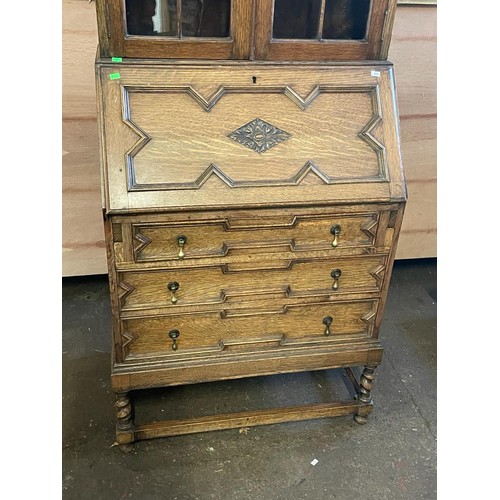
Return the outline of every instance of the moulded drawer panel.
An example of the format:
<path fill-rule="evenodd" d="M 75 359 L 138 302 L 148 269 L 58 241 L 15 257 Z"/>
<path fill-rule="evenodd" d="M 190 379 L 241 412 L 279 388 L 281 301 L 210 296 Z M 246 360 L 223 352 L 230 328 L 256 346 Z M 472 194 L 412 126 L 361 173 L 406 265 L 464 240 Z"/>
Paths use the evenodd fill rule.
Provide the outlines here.
<path fill-rule="evenodd" d="M 219 265 L 208 267 L 137 272 L 129 272 L 119 273 L 119 286 L 124 292 L 121 296 L 121 311 L 128 311 L 136 309 L 159 308 L 167 307 L 173 310 L 182 306 L 205 304 L 230 304 L 254 301 L 271 297 L 298 298 L 310 295 L 330 295 L 334 301 L 336 296 L 352 293 L 380 292 L 384 277 L 386 259 L 386 255 L 375 255 L 346 258 L 297 260 L 293 261 L 262 261 L 246 264 Z M 339 274 L 336 279 L 335 272 Z"/>
<path fill-rule="evenodd" d="M 185 243 L 182 250 L 184 260 L 215 257 L 222 257 L 243 252 L 258 254 L 272 253 L 281 250 L 300 253 L 305 251 L 330 250 L 333 256 L 345 249 L 360 247 L 369 247 L 374 245 L 379 216 L 378 212 L 348 215 L 335 213 L 324 215 L 309 214 L 272 216 L 256 212 L 253 217 L 243 218 L 233 215 L 222 217 L 217 220 L 200 220 L 169 223 L 132 223 L 133 249 L 134 261 L 138 263 L 178 260 L 180 251 L 179 238 L 183 237 Z"/>
<path fill-rule="evenodd" d="M 361 300 L 352 302 L 324 303 L 278 307 L 268 310 L 242 310 L 226 315 L 215 312 L 206 314 L 173 315 L 151 318 L 133 319 L 122 321 L 124 360 L 132 360 L 165 357 L 175 359 L 196 355 L 202 357 L 232 352 L 260 351 L 270 349 L 281 349 L 285 351 L 287 347 L 309 347 L 320 346 L 330 343 L 347 342 L 370 337 L 373 331 L 373 323 L 378 300 Z"/>

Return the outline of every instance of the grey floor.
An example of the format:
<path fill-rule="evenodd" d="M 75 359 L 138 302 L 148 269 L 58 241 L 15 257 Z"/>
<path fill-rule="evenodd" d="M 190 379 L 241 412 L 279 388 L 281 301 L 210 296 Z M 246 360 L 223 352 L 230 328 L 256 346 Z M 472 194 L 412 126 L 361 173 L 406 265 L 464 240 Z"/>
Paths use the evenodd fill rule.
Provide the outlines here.
<path fill-rule="evenodd" d="M 383 364 L 378 368 L 373 392 L 375 407 L 367 425 L 358 426 L 350 416 L 198 434 L 139 442 L 130 454 L 124 455 L 114 445 L 114 397 L 110 389 L 110 312 L 106 276 L 63 280 L 63 460 L 62 483 L 63 499 L 238 499 L 360 499 L 436 499 L 436 260 L 397 261 L 380 336 L 385 349 Z M 137 396 L 137 419 L 172 418 L 269 407 L 276 404 L 289 405 L 328 400 L 345 390 L 339 381 L 342 376 L 337 370 L 273 376 L 149 391 Z"/>

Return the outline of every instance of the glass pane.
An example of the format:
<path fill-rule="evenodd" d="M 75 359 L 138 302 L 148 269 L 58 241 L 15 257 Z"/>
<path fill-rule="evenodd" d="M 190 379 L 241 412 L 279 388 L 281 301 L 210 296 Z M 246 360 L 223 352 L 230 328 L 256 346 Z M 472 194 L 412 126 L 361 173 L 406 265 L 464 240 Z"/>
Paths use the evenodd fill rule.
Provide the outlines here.
<path fill-rule="evenodd" d="M 131 35 L 146 35 L 177 36 L 177 13 L 176 0 L 125 0 L 127 27 L 127 33 Z"/>
<path fill-rule="evenodd" d="M 200 37 L 228 37 L 230 26 L 230 8 L 231 0 L 125 0 L 127 25 L 127 33 L 131 35 L 144 35 Z M 181 29 L 182 33 L 178 33 L 178 1 L 182 10 L 182 24 Z"/>
<path fill-rule="evenodd" d="M 230 15 L 230 6 L 231 0 L 182 0 L 182 36 L 191 37 L 229 37 Z"/>
<path fill-rule="evenodd" d="M 322 39 L 364 39 L 366 35 L 367 22 L 370 8 L 370 0 L 326 0 L 323 31 Z"/>
<path fill-rule="evenodd" d="M 321 0 L 275 0 L 274 9 L 273 34 L 273 38 L 298 39 L 314 39 L 317 37 L 321 8 Z"/>

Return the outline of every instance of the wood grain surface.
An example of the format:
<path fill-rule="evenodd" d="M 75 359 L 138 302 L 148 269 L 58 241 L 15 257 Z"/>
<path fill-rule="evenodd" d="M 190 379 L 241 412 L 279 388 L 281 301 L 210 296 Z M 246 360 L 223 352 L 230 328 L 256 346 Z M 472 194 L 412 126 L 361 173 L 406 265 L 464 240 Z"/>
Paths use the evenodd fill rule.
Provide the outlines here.
<path fill-rule="evenodd" d="M 399 140 L 396 131 L 392 66 L 329 67 L 308 65 L 281 66 L 230 62 L 216 67 L 179 62 L 152 67 L 138 64 L 103 64 L 99 66 L 100 88 L 103 96 L 102 115 L 106 157 L 103 165 L 107 211 L 144 210 L 235 207 L 244 205 L 260 207 L 275 204 L 326 204 L 333 199 L 342 202 L 387 201 L 404 199 Z M 238 129 L 255 138 L 254 147 L 261 141 L 273 148 L 260 154 L 229 137 Z M 270 124 L 271 133 L 247 124 L 263 119 Z M 288 140 L 275 144 L 273 137 L 288 132 Z M 201 89 L 214 86 L 219 89 L 212 98 Z M 110 80 L 109 75 L 120 71 L 120 81 Z"/>
<path fill-rule="evenodd" d="M 225 95 L 208 113 L 187 93 L 161 91 L 134 92 L 130 94 L 131 119 L 151 136 L 151 141 L 137 156 L 134 162 L 136 183 L 141 184 L 193 184 L 211 163 L 216 164 L 236 183 L 262 182 L 260 172 L 267 170 L 270 183 L 284 181 L 293 177 L 310 158 L 327 176 L 338 179 L 374 177 L 380 174 L 376 151 L 366 142 L 361 141 L 357 135 L 372 119 L 373 113 L 370 92 L 321 93 L 305 112 L 280 92 L 263 90 L 259 94 L 257 85 L 253 85 L 245 92 Z M 260 155 L 227 135 L 253 122 L 256 116 L 289 135 L 283 142 Z M 285 82 L 291 77 L 281 69 Z M 192 86 L 196 86 L 195 76 L 191 76 Z M 262 80 L 269 81 L 268 75 L 263 76 Z"/>
<path fill-rule="evenodd" d="M 222 317 L 218 311 L 208 313 L 160 316 L 151 318 L 132 319 L 123 321 L 122 331 L 134 339 L 127 343 L 125 361 L 146 357 L 170 357 L 178 359 L 199 354 L 204 358 L 213 354 L 218 357 L 221 352 L 238 352 L 247 353 L 264 351 L 267 356 L 271 349 L 281 351 L 289 347 L 309 346 L 314 349 L 314 344 L 321 346 L 342 341 L 350 341 L 359 336 L 364 337 L 371 336 L 373 332 L 373 322 L 369 320 L 374 316 L 377 300 L 360 300 L 351 302 L 298 304 L 267 311 L 251 309 L 247 314 L 237 313 Z M 325 334 L 325 325 L 323 321 L 325 317 L 333 317 L 328 336 Z M 174 330 L 179 333 L 175 343 L 168 335 Z"/>
<path fill-rule="evenodd" d="M 363 406 L 357 401 L 344 401 L 342 402 L 324 403 L 266 410 L 260 410 L 214 415 L 182 420 L 171 420 L 151 423 L 137 426 L 134 430 L 134 439 L 138 440 L 218 430 L 280 423 L 308 419 L 323 418 L 356 413 L 363 415 L 369 414 L 373 407 L 369 404 Z"/>
<path fill-rule="evenodd" d="M 63 118 L 63 276 L 102 274 L 107 273 L 101 206 L 94 70 L 94 62 L 97 46 L 97 24 L 94 4 L 84 0 L 63 0 L 63 93 L 62 98 Z M 436 26 L 436 7 L 399 6 L 397 10 L 389 57 L 394 64 L 401 120 L 402 149 L 409 190 L 409 197 L 396 258 L 400 259 L 436 256 Z"/>
<path fill-rule="evenodd" d="M 122 296 L 121 311 L 158 307 L 163 308 L 169 313 L 174 313 L 184 305 L 211 304 L 225 303 L 229 308 L 243 300 L 252 302 L 263 297 L 275 296 L 294 299 L 314 295 L 329 295 L 332 301 L 347 294 L 380 291 L 385 268 L 385 255 L 375 256 L 300 259 L 281 262 L 275 261 L 252 263 L 213 264 L 209 267 L 120 273 L 119 278 L 122 289 L 127 291 Z M 179 284 L 175 305 L 171 303 L 172 294 L 168 288 L 168 284 L 174 282 Z M 334 270 L 341 270 L 341 276 L 335 282 L 331 275 Z"/>
<path fill-rule="evenodd" d="M 170 261 L 178 258 L 180 248 L 177 239 L 180 234 L 186 238 L 184 262 L 195 259 L 233 255 L 242 250 L 252 253 L 275 253 L 277 249 L 294 252 L 329 250 L 338 253 L 348 249 L 363 248 L 374 244 L 378 221 L 378 212 L 348 214 L 329 211 L 307 214 L 298 210 L 277 216 L 266 213 L 251 213 L 247 215 L 228 215 L 224 213 L 213 219 L 199 218 L 195 220 L 171 220 L 158 223 L 150 219 L 132 225 L 131 232 L 134 240 L 123 244 L 131 246 L 130 253 L 134 255 L 134 261 L 140 263 Z M 334 237 L 331 231 L 335 225 L 339 230 L 334 246 Z"/>

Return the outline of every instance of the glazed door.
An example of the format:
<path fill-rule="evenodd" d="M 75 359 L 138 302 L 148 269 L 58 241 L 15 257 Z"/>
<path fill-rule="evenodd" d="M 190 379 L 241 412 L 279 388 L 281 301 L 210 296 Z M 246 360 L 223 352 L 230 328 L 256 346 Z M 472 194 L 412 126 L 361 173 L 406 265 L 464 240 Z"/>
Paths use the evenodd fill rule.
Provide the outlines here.
<path fill-rule="evenodd" d="M 265 60 L 369 60 L 386 59 L 392 23 L 397 0 L 259 0 L 255 28 L 255 58 Z"/>
<path fill-rule="evenodd" d="M 226 59 L 246 59 L 250 58 L 253 8 L 253 0 L 100 0 L 98 7 L 107 23 L 99 29 L 107 33 L 106 37 L 100 36 L 102 55 L 107 57 L 150 58 Z M 107 39 L 105 44 L 102 43 L 103 38 Z"/>

